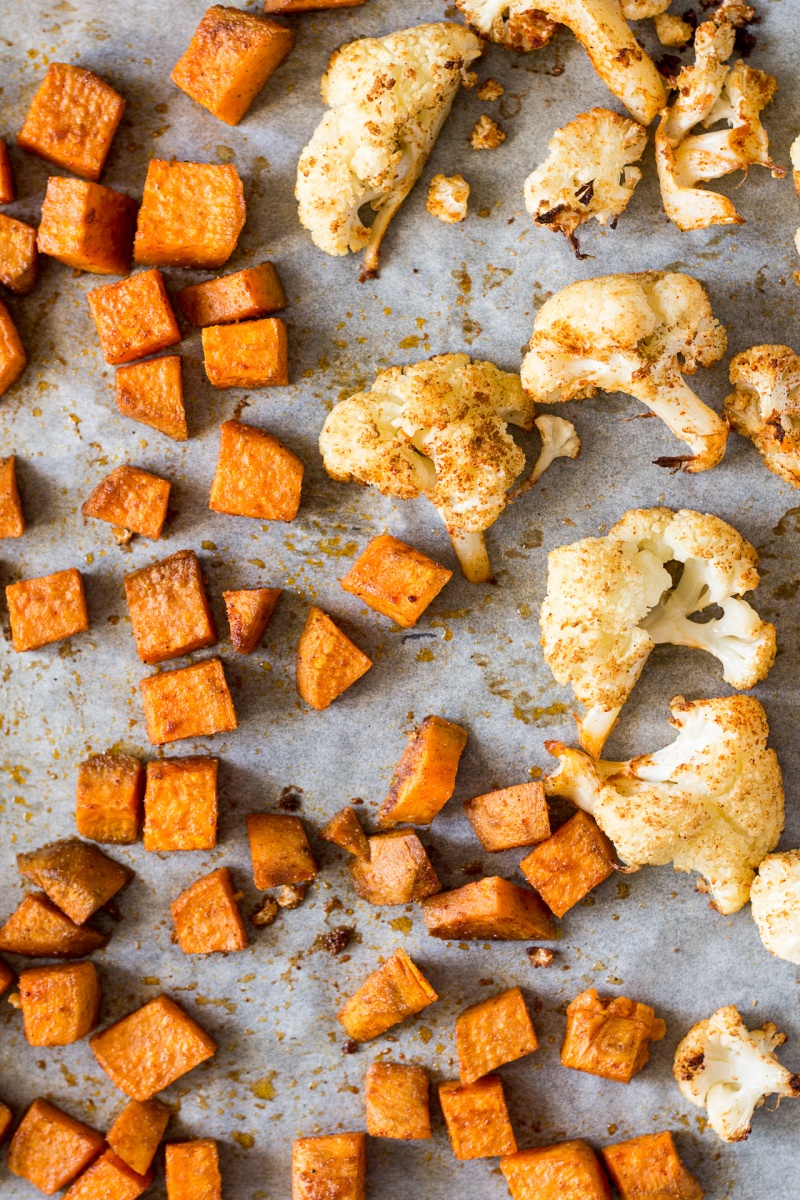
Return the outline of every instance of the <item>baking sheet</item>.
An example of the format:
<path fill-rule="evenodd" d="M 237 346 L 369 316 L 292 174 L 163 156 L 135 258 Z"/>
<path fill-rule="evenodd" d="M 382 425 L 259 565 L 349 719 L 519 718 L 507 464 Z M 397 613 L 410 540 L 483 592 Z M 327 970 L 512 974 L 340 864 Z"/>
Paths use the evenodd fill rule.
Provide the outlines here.
<path fill-rule="evenodd" d="M 521 851 L 487 857 L 472 835 L 459 801 L 548 767 L 544 739 L 574 740 L 570 692 L 555 685 L 540 655 L 536 614 L 544 593 L 548 549 L 604 530 L 629 507 L 662 504 L 710 510 L 733 522 L 763 555 L 756 608 L 779 626 L 780 657 L 757 694 L 767 709 L 787 788 L 786 848 L 800 844 L 797 798 L 799 496 L 762 466 L 752 446 L 732 435 L 724 462 L 709 475 L 670 475 L 651 461 L 681 448 L 658 420 L 636 420 L 637 403 L 619 395 L 558 407 L 577 424 L 584 446 L 578 463 L 561 462 L 487 534 L 499 586 L 474 588 L 456 575 L 414 631 L 403 633 L 341 590 L 337 581 L 370 537 L 386 529 L 455 567 L 445 534 L 425 501 L 401 503 L 326 479 L 315 447 L 328 408 L 388 365 L 461 349 L 515 370 L 542 299 L 575 279 L 616 271 L 674 267 L 698 275 L 730 334 L 730 354 L 760 341 L 797 343 L 797 259 L 790 240 L 800 217 L 791 184 L 756 168 L 740 190 L 723 180 L 748 224 L 681 235 L 662 214 L 649 146 L 644 178 L 617 230 L 584 232 L 585 262 L 524 213 L 520 188 L 555 128 L 595 103 L 618 108 L 565 30 L 542 52 L 521 57 L 491 47 L 478 71 L 505 84 L 499 106 L 462 92 L 422 179 L 388 232 L 379 279 L 360 285 L 358 258 L 328 259 L 298 225 L 293 194 L 296 159 L 323 111 L 317 86 L 330 52 L 344 41 L 444 16 L 436 3 L 370 0 L 361 8 L 297 19 L 297 47 L 236 129 L 220 124 L 168 81 L 206 5 L 178 0 L 109 5 L 90 0 L 0 0 L 0 130 L 17 131 L 48 60 L 76 61 L 108 78 L 129 100 L 102 182 L 139 197 L 150 156 L 235 163 L 245 182 L 249 218 L 228 270 L 273 258 L 290 296 L 291 387 L 254 393 L 214 391 L 204 380 L 199 333 L 189 329 L 181 346 L 191 439 L 182 446 L 119 417 L 84 295 L 101 281 L 45 258 L 35 294 L 10 303 L 31 359 L 24 377 L 0 402 L 0 455 L 16 451 L 29 529 L 23 539 L 0 546 L 0 584 L 76 565 L 84 573 L 92 622 L 88 634 L 19 657 L 0 640 L 0 783 L 6 834 L 0 844 L 0 915 L 10 913 L 24 893 L 13 855 L 74 832 L 74 783 L 79 760 L 113 745 L 151 758 L 136 684 L 147 672 L 135 654 L 121 583 L 124 572 L 185 547 L 199 551 L 221 632 L 223 589 L 265 582 L 286 589 L 262 649 L 247 659 L 220 645 L 240 721 L 237 733 L 172 747 L 170 753 L 210 752 L 221 758 L 219 846 L 211 853 L 145 854 L 141 845 L 112 851 L 135 870 L 109 947 L 95 956 L 104 985 L 103 1022 L 119 1018 L 163 990 L 181 1002 L 220 1042 L 219 1054 L 165 1094 L 176 1110 L 169 1135 L 218 1138 L 227 1198 L 282 1200 L 290 1194 L 290 1142 L 300 1134 L 363 1128 L 362 1075 L 377 1055 L 426 1064 L 436 1081 L 456 1076 L 452 1023 L 463 1005 L 517 983 L 535 1007 L 540 1051 L 501 1070 L 520 1147 L 583 1136 L 596 1145 L 667 1127 L 676 1131 L 682 1156 L 714 1200 L 795 1200 L 800 1103 L 758 1111 L 748 1143 L 724 1146 L 679 1095 L 670 1074 L 674 1047 L 692 1023 L 730 1002 L 755 1024 L 771 1019 L 791 1037 L 783 1059 L 799 1070 L 798 969 L 769 957 L 746 910 L 726 919 L 669 866 L 606 882 L 563 920 L 553 968 L 533 971 L 522 944 L 445 944 L 426 938 L 418 910 L 375 908 L 355 900 L 340 853 L 316 840 L 323 869 L 305 904 L 253 936 L 248 951 L 225 957 L 187 958 L 172 943 L 168 905 L 186 885 L 215 866 L 229 865 L 249 911 L 256 906 L 243 818 L 293 790 L 312 831 L 353 796 L 374 817 L 409 728 L 427 712 L 442 713 L 471 730 L 455 797 L 423 836 L 446 888 L 469 881 L 477 867 L 514 878 Z M 220 421 L 236 414 L 270 430 L 304 459 L 303 507 L 293 524 L 270 526 L 208 512 Z M 644 1071 L 627 1087 L 562 1069 L 557 1058 L 567 1001 L 591 984 L 653 1004 L 669 1028 Z M 46 1051 L 26 1046 L 18 1012 L 0 1003 L 0 1094 L 18 1113 L 39 1094 L 104 1130 L 123 1101 L 84 1043 Z M 369 1143 L 370 1197 L 506 1197 L 496 1160 L 456 1163 L 438 1118 L 430 1144 Z M 419 1017 L 348 1057 L 334 1011 L 375 965 L 400 945 L 412 954 L 442 997 Z M 669 740 L 668 699 L 728 694 L 716 661 L 688 650 L 658 647 L 607 748 L 612 757 L 647 751 Z M 375 660 L 374 670 L 323 715 L 308 710 L 295 696 L 292 656 L 311 601 L 331 612 Z M 81 520 L 80 504 L 102 476 L 128 461 L 173 480 L 173 514 L 161 543 L 135 538 L 128 553 L 117 548 L 108 525 Z M 781 86 L 766 119 L 777 161 L 785 165 L 798 124 L 798 3 L 762 1 L 752 64 L 774 72 Z M 466 224 L 448 228 L 425 213 L 426 182 L 437 172 L 463 172 L 473 188 Z M 49 167 L 11 148 L 20 196 L 8 213 L 36 222 Z M 499 118 L 509 137 L 499 150 L 474 154 L 468 133 L 483 110 Z M 728 357 L 695 379 L 702 397 L 719 409 L 726 393 Z M 321 933 L 341 924 L 354 926 L 358 938 L 339 959 L 318 948 Z M 0 1168 L 3 1200 L 28 1200 L 39 1193 Z M 171 270 L 171 291 L 205 276 Z"/>

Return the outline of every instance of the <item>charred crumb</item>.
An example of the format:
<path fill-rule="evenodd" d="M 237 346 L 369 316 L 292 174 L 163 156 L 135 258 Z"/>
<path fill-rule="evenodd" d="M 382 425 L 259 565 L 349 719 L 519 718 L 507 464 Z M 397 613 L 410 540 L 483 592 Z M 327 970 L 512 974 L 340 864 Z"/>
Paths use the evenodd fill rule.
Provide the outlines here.
<path fill-rule="evenodd" d="M 555 222 L 561 213 L 567 211 L 567 205 L 560 204 L 542 214 L 538 215 L 534 218 L 536 223 L 544 225 L 549 225 Z"/>
<path fill-rule="evenodd" d="M 756 36 L 746 28 L 741 28 L 736 31 L 734 44 L 735 50 L 744 58 L 748 58 L 756 46 L 757 42 Z"/>
<path fill-rule="evenodd" d="M 482 862 L 475 861 L 464 866 L 463 869 L 463 874 L 470 876 L 477 876 L 482 875 L 484 870 Z"/>
<path fill-rule="evenodd" d="M 555 955 L 554 951 L 548 948 L 542 947 L 530 947 L 525 950 L 533 968 L 549 968 L 553 963 Z"/>
<path fill-rule="evenodd" d="M 341 1046 L 341 1053 L 344 1055 L 349 1055 L 358 1051 L 358 1044 L 352 1039 L 346 1039 Z"/>
<path fill-rule="evenodd" d="M 574 230 L 569 230 L 566 235 L 570 243 L 576 258 L 580 261 L 588 259 L 593 259 L 595 256 L 581 251 L 577 237 Z"/>
<path fill-rule="evenodd" d="M 681 14 L 681 19 L 691 26 L 692 30 L 696 29 L 699 22 L 697 14 L 694 8 L 690 8 Z M 705 9 L 711 8 L 717 6 L 716 0 L 701 0 L 701 7 Z"/>
<path fill-rule="evenodd" d="M 665 53 L 655 63 L 657 69 L 659 73 L 671 86 L 675 86 L 679 72 L 682 68 L 682 62 L 675 54 Z"/>
<path fill-rule="evenodd" d="M 687 470 L 687 464 L 694 461 L 696 456 L 692 455 L 681 455 L 677 456 L 665 456 L 653 460 L 653 464 L 662 467 L 670 469 L 674 473 Z"/>
<path fill-rule="evenodd" d="M 594 197 L 594 178 L 578 188 L 575 192 L 575 196 L 581 204 L 588 205 Z"/>
<path fill-rule="evenodd" d="M 355 932 L 354 927 L 350 926 L 338 926 L 327 933 L 320 935 L 318 939 L 321 949 L 323 949 L 333 956 L 337 956 L 345 950 L 352 940 Z"/>
<path fill-rule="evenodd" d="M 265 927 L 271 925 L 277 917 L 279 909 L 277 902 L 273 897 L 267 897 L 261 906 L 253 911 L 250 917 L 251 923 L 258 927 Z"/>
<path fill-rule="evenodd" d="M 278 807 L 287 812 L 296 812 L 302 805 L 302 789 L 291 787 L 287 787 L 282 790 L 280 798 L 278 802 Z"/>

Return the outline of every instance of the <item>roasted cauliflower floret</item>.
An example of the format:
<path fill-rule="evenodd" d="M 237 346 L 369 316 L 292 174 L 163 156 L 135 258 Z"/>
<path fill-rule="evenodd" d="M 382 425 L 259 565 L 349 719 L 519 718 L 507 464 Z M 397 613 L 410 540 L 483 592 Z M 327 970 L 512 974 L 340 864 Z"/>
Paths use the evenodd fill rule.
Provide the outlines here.
<path fill-rule="evenodd" d="M 447 223 L 460 223 L 467 217 L 470 186 L 460 174 L 450 177 L 438 173 L 431 179 L 426 204 L 427 211 L 432 215 Z"/>
<path fill-rule="evenodd" d="M 800 197 L 800 135 L 794 141 L 790 149 L 790 155 L 793 172 L 793 182 L 799 199 Z M 800 254 L 800 228 L 795 235 L 795 246 Z"/>
<path fill-rule="evenodd" d="M 725 409 L 731 428 L 753 442 L 767 467 L 793 486 L 800 487 L 800 358 L 789 347 L 782 345 L 760 345 L 737 354 L 730 364 L 730 379 L 735 389 L 725 400 Z"/>
<path fill-rule="evenodd" d="M 726 423 L 690 390 L 682 375 L 695 373 L 698 366 L 710 366 L 723 355 L 727 342 L 725 331 L 713 316 L 708 296 L 700 283 L 688 275 L 664 272 L 648 272 L 639 274 L 606 276 L 573 283 L 549 299 L 537 313 L 530 349 L 521 367 L 522 384 L 536 402 L 549 404 L 594 396 L 598 390 L 626 393 L 644 402 L 692 451 L 691 455 L 656 459 L 657 464 L 697 472 L 717 465 L 724 453 L 728 430 Z"/>
<path fill-rule="evenodd" d="M 456 4 L 472 29 L 482 37 L 511 49 L 522 51 L 529 51 L 541 48 L 551 40 L 556 30 L 556 22 L 528 0 L 456 0 Z"/>
<path fill-rule="evenodd" d="M 692 25 L 681 17 L 674 14 L 663 12 L 654 18 L 654 25 L 658 39 L 662 45 L 669 47 L 683 47 L 692 39 L 693 31 Z"/>
<path fill-rule="evenodd" d="M 506 133 L 499 124 L 486 114 L 482 114 L 478 119 L 471 133 L 470 142 L 472 149 L 478 151 L 498 148 L 506 139 Z"/>
<path fill-rule="evenodd" d="M 363 278 L 376 274 L 381 241 L 391 220 L 418 179 L 451 108 L 460 83 L 473 83 L 467 69 L 483 50 L 483 43 L 469 29 L 455 23 L 426 24 L 383 37 L 354 41 L 334 53 L 322 82 L 322 96 L 329 107 L 299 159 L 296 189 L 300 222 L 310 231 L 315 244 L 330 255 L 341 255 L 366 247 Z M 359 212 L 368 203 L 377 213 L 370 229 L 364 225 Z"/>
<path fill-rule="evenodd" d="M 763 943 L 772 954 L 789 962 L 800 965 L 800 849 L 771 853 L 762 861 L 751 889 L 751 911 Z"/>
<path fill-rule="evenodd" d="M 744 1141 L 751 1131 L 751 1121 L 754 1110 L 762 1105 L 767 1096 L 800 1097 L 800 1074 L 793 1074 L 778 1061 L 773 1051 L 785 1042 L 786 1036 L 769 1022 L 759 1029 L 747 1030 L 735 1005 L 718 1009 L 711 1017 L 696 1024 L 680 1043 L 676 1051 L 673 1070 L 681 1094 L 695 1106 L 706 1109 L 710 1126 L 724 1142 Z"/>

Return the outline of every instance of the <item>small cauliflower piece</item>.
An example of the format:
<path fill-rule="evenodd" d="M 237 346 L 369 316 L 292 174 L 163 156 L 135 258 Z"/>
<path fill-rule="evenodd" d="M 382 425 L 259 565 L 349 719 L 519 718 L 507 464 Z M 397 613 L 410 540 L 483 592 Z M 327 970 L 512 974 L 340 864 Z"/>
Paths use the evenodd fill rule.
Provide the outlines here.
<path fill-rule="evenodd" d="M 442 174 L 436 174 L 431 181 L 426 202 L 426 209 L 430 214 L 447 223 L 460 223 L 467 217 L 470 186 L 460 174 L 449 177 Z"/>
<path fill-rule="evenodd" d="M 548 414 L 536 418 L 534 423 L 541 436 L 542 444 L 541 450 L 530 476 L 514 490 L 510 498 L 514 502 L 536 485 L 541 476 L 557 458 L 564 457 L 574 460 L 580 456 L 581 443 L 574 425 L 565 419 Z"/>
<path fill-rule="evenodd" d="M 759 345 L 737 354 L 730 363 L 730 379 L 735 389 L 725 400 L 725 411 L 730 425 L 734 430 L 754 443 L 767 468 L 795 487 L 800 487 L 800 358 L 786 345 Z"/>
<path fill-rule="evenodd" d="M 761 863 L 756 877 L 751 888 L 751 911 L 763 943 L 772 954 L 789 962 L 800 965 L 800 849 L 769 854 Z"/>
<path fill-rule="evenodd" d="M 790 158 L 793 171 L 793 182 L 798 196 L 800 199 L 800 135 L 794 141 L 790 149 Z M 795 235 L 795 246 L 800 254 L 800 229 L 798 229 Z"/>
<path fill-rule="evenodd" d="M 641 20 L 656 17 L 666 11 L 672 0 L 622 0 L 622 11 L 626 20 Z"/>
<path fill-rule="evenodd" d="M 371 38 L 354 41 L 334 53 L 322 82 L 322 97 L 329 107 L 298 162 L 296 190 L 300 223 L 309 230 L 316 245 L 332 256 L 366 248 L 362 280 L 376 275 L 380 245 L 388 225 L 419 177 L 447 117 L 460 84 L 473 84 L 467 69 L 483 50 L 483 43 L 469 29 L 453 23 L 438 23 L 402 30 L 382 38 Z M 360 210 L 368 203 L 377 214 L 369 229 L 361 221 Z"/>
<path fill-rule="evenodd" d="M 470 143 L 473 149 L 478 151 L 498 148 L 506 139 L 506 134 L 499 124 L 486 114 L 482 114 L 476 123 L 470 136 Z"/>
<path fill-rule="evenodd" d="M 800 1074 L 793 1074 L 779 1062 L 773 1051 L 785 1042 L 786 1038 L 770 1021 L 758 1029 L 748 1031 L 735 1005 L 719 1008 L 711 1017 L 696 1024 L 678 1045 L 672 1069 L 681 1094 L 694 1105 L 707 1111 L 708 1123 L 724 1142 L 744 1141 L 751 1131 L 751 1121 L 754 1110 L 763 1104 L 767 1096 L 800 1097 Z"/>
<path fill-rule="evenodd" d="M 710 366 L 723 356 L 727 343 L 725 330 L 713 316 L 708 296 L 700 283 L 688 275 L 666 272 L 646 272 L 638 274 L 608 276 L 575 282 L 553 296 L 538 311 L 529 350 L 520 369 L 523 387 L 536 402 L 548 404 L 592 397 L 599 390 L 629 394 L 645 403 L 692 450 L 690 455 L 657 458 L 656 464 L 696 472 L 714 467 L 724 456 L 728 425 L 689 388 L 682 375 L 695 373 L 698 366 Z"/>
<path fill-rule="evenodd" d="M 479 100 L 493 102 L 501 98 L 505 94 L 505 89 L 502 84 L 492 78 L 488 78 L 478 89 L 477 96 Z"/>
<path fill-rule="evenodd" d="M 557 24 L 530 0 L 456 0 L 456 4 L 471 28 L 480 36 L 510 49 L 521 51 L 531 51 L 543 47 L 553 38 Z"/>
<path fill-rule="evenodd" d="M 665 46 L 678 48 L 683 47 L 692 39 L 693 29 L 691 24 L 678 15 L 663 12 L 654 18 L 654 25 L 657 36 L 661 44 Z"/>

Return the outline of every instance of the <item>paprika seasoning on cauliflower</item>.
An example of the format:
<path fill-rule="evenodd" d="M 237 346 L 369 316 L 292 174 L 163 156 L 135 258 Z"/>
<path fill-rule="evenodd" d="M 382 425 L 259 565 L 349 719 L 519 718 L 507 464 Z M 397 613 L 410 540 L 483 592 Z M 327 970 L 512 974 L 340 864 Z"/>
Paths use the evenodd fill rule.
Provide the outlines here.
<path fill-rule="evenodd" d="M 795 487 L 800 487 L 800 358 L 786 345 L 759 345 L 737 354 L 730 363 L 730 380 L 735 389 L 725 400 L 725 412 L 731 428 L 754 443 L 767 468 Z"/>
<path fill-rule="evenodd" d="M 520 51 L 529 51 L 540 48 L 549 43 L 558 25 L 530 0 L 456 0 L 456 4 L 470 26 L 480 36 L 509 49 Z"/>
<path fill-rule="evenodd" d="M 772 954 L 789 962 L 800 965 L 800 850 L 790 850 L 767 855 L 760 864 L 757 876 L 751 888 L 751 912 L 764 945 Z"/>

